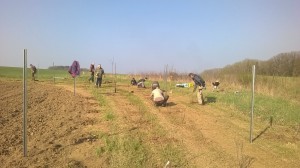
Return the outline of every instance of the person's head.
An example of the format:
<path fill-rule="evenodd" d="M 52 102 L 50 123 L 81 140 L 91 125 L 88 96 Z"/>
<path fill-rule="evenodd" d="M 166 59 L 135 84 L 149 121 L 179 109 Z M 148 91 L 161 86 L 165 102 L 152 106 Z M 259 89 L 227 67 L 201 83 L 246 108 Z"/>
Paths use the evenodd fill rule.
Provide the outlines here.
<path fill-rule="evenodd" d="M 34 65 L 30 64 L 31 67 Z"/>
<path fill-rule="evenodd" d="M 194 77 L 194 74 L 193 73 L 189 73 L 188 76 L 192 78 Z"/>
<path fill-rule="evenodd" d="M 99 65 L 96 67 L 100 69 L 101 68 L 101 64 L 97 64 Z"/>

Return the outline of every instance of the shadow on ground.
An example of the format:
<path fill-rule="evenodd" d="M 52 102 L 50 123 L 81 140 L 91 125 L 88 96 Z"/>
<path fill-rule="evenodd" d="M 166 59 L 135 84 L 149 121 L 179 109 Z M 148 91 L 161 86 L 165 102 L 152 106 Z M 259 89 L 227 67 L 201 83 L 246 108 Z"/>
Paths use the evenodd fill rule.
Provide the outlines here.
<path fill-rule="evenodd" d="M 206 97 L 207 100 L 206 103 L 216 103 L 216 97 Z"/>
<path fill-rule="evenodd" d="M 169 102 L 168 101 L 167 106 L 174 106 L 177 105 L 173 102 Z"/>

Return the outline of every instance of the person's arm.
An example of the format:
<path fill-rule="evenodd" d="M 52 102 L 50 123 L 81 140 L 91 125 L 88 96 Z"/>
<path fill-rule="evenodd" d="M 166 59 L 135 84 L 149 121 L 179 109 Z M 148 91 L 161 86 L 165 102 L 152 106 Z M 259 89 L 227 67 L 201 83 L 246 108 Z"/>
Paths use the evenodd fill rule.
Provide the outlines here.
<path fill-rule="evenodd" d="M 154 92 L 152 90 L 150 97 L 150 99 L 153 99 L 154 97 Z"/>

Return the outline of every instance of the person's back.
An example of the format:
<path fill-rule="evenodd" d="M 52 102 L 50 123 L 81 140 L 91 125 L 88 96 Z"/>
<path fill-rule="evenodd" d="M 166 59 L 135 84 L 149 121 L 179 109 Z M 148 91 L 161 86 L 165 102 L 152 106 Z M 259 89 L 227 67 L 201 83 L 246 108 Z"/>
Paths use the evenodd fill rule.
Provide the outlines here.
<path fill-rule="evenodd" d="M 163 106 L 163 107 L 167 105 L 167 103 L 169 96 L 163 91 L 158 87 L 155 88 L 157 89 L 154 89 L 151 93 L 151 97 L 156 106 Z"/>
<path fill-rule="evenodd" d="M 200 86 L 205 87 L 205 81 L 202 79 L 204 78 L 202 78 L 198 75 L 194 74 L 194 75 L 193 79 L 196 84 Z"/>
<path fill-rule="evenodd" d="M 145 86 L 144 82 L 145 82 L 147 78 L 143 78 L 139 80 L 138 79 L 137 86 L 140 88 L 145 88 Z"/>
<path fill-rule="evenodd" d="M 140 80 L 139 78 L 138 83 L 147 81 L 143 78 L 141 79 Z"/>
<path fill-rule="evenodd" d="M 153 101 L 157 102 L 165 100 L 164 99 L 164 98 L 162 90 L 161 91 L 158 87 L 152 91 L 151 96 L 153 96 Z"/>
<path fill-rule="evenodd" d="M 198 103 L 203 105 L 204 104 L 204 100 L 202 92 L 202 89 L 205 88 L 205 81 L 198 75 L 191 73 L 188 75 L 194 82 L 195 83 L 193 92 L 195 92 L 197 89 L 198 88 L 197 96 L 198 102 Z"/>

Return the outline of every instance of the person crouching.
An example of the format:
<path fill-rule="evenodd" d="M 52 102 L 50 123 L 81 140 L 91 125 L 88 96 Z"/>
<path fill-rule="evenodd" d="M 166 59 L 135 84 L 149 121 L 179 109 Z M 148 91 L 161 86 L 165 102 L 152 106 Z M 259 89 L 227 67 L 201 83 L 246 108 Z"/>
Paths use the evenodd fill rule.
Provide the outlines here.
<path fill-rule="evenodd" d="M 213 91 L 216 90 L 218 90 L 218 87 L 220 83 L 218 80 L 214 82 L 212 82 L 213 87 Z"/>
<path fill-rule="evenodd" d="M 146 88 L 145 85 L 145 81 L 147 80 L 147 76 L 146 78 L 141 78 L 143 79 L 138 80 L 137 85 L 138 88 Z"/>
<path fill-rule="evenodd" d="M 169 96 L 158 87 L 155 88 L 157 89 L 155 89 L 151 92 L 151 96 L 150 96 L 156 106 L 161 106 L 165 107 L 167 105 L 167 101 L 169 97 Z"/>

